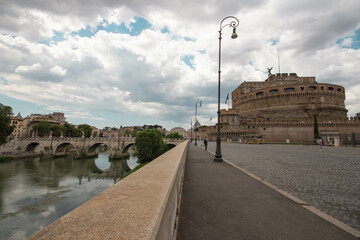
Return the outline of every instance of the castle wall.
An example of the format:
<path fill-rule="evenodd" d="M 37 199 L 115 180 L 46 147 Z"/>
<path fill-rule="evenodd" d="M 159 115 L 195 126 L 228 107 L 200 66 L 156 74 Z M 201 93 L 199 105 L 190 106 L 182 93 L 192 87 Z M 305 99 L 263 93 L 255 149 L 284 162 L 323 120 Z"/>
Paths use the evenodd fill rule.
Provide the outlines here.
<path fill-rule="evenodd" d="M 262 114 L 264 111 L 268 113 L 276 113 L 276 111 L 284 112 L 293 111 L 291 112 L 297 111 L 301 114 L 292 115 L 293 118 L 306 118 L 311 117 L 313 111 L 318 112 L 320 117 L 325 117 L 330 116 L 338 118 L 345 118 L 347 111 L 344 104 L 345 98 L 345 90 L 340 86 L 329 84 L 324 84 L 312 83 L 310 84 L 297 84 L 287 85 L 280 87 L 268 87 L 244 94 L 237 94 L 234 90 L 233 95 L 238 96 L 238 97 L 233 98 L 233 110 L 237 111 L 240 116 L 247 116 L 257 114 Z"/>
<path fill-rule="evenodd" d="M 221 126 L 221 141 L 237 141 L 244 142 L 248 137 L 255 136 L 262 136 L 264 143 L 281 143 L 314 144 L 314 125 L 310 123 L 298 124 L 292 123 L 294 124 L 258 124 L 238 126 Z M 325 143 L 330 145 L 334 144 L 334 138 L 339 137 L 341 146 L 351 146 L 353 143 L 353 138 L 354 136 L 356 145 L 360 145 L 360 122 L 347 122 L 349 123 L 337 124 L 333 123 L 323 124 L 319 124 L 319 132 Z M 201 140 L 208 136 L 209 141 L 216 141 L 217 129 L 213 126 L 205 128 L 200 128 L 197 134 L 200 140 Z"/>
<path fill-rule="evenodd" d="M 314 131 L 313 127 L 295 127 L 293 126 L 289 127 L 285 127 L 273 126 L 275 127 L 259 128 L 259 134 L 263 136 L 263 139 L 265 143 L 292 143 L 313 144 L 314 142 Z"/>

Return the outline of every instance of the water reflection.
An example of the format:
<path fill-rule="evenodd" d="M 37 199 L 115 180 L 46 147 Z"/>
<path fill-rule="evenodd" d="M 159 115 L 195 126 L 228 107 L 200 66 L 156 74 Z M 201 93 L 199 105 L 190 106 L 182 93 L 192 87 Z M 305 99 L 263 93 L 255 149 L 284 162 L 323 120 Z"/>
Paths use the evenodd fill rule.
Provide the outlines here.
<path fill-rule="evenodd" d="M 109 161 L 109 152 L 101 152 L 97 158 L 81 159 L 75 159 L 71 156 L 42 160 L 38 158 L 24 159 L 0 164 L 0 239 L 25 239 L 38 230 L 59 218 L 91 198 L 97 195 L 110 186 L 120 180 L 121 176 L 137 165 L 136 158 L 131 154 L 129 159 Z"/>

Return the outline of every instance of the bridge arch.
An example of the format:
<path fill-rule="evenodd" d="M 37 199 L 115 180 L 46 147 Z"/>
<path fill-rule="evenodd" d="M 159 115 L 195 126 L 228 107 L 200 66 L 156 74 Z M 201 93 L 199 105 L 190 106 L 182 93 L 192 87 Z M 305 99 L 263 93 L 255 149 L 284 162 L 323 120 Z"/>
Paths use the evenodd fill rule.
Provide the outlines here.
<path fill-rule="evenodd" d="M 74 150 L 78 151 L 77 147 L 71 143 L 69 142 L 62 142 L 58 144 L 54 147 L 53 151 L 53 155 L 62 155 L 67 154 L 65 153 L 69 150 Z"/>
<path fill-rule="evenodd" d="M 184 141 L 183 139 L 179 139 L 167 138 L 169 139 L 165 139 L 165 143 L 170 147 L 170 149 L 176 146 L 180 143 Z"/>
<path fill-rule="evenodd" d="M 121 155 L 126 153 L 127 151 L 128 153 L 129 148 L 134 145 L 135 145 L 135 141 L 130 141 L 132 142 L 129 142 L 123 147 L 121 151 Z"/>
<path fill-rule="evenodd" d="M 177 147 L 177 144 L 172 142 L 166 142 L 166 146 L 167 145 L 169 150 L 175 147 L 176 145 Z"/>
<path fill-rule="evenodd" d="M 40 143 L 36 141 L 31 142 L 27 143 L 26 142 L 25 146 L 24 146 L 22 151 L 26 154 L 36 154 L 40 153 L 44 151 L 44 146 Z"/>
<path fill-rule="evenodd" d="M 112 152 L 112 148 L 111 145 L 108 144 L 104 142 L 99 141 L 101 142 L 97 142 L 90 145 L 87 150 L 87 154 L 95 154 L 97 149 L 100 145 L 105 145 L 110 151 L 111 152 Z"/>

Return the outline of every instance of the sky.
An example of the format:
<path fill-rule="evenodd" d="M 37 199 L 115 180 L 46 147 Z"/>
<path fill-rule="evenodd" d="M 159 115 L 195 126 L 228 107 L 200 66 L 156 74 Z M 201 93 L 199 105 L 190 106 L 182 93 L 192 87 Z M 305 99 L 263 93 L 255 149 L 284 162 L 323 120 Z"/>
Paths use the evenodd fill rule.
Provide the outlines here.
<path fill-rule="evenodd" d="M 15 115 L 20 112 L 23 117 L 35 113 L 47 114 L 54 112 L 64 112 L 68 122 L 75 124 L 86 123 L 99 128 L 155 124 L 161 125 L 169 130 L 174 127 L 190 128 L 190 123 L 194 120 L 196 101 L 202 101 L 202 105 L 197 105 L 198 120 L 203 125 L 215 124 L 217 119 L 219 40 L 220 21 L 228 16 L 234 16 L 240 21 L 237 29 L 238 39 L 231 39 L 232 29 L 227 26 L 222 30 L 221 75 L 221 108 L 227 108 L 225 97 L 244 81 L 264 81 L 267 77 L 267 68 L 273 67 L 273 73 L 278 72 L 278 52 L 280 57 L 280 72 L 296 73 L 300 76 L 315 76 L 318 82 L 342 85 L 346 90 L 345 106 L 350 117 L 360 112 L 360 0 L 305 0 L 299 1 L 277 0 L 194 0 L 190 1 L 178 0 L 105 0 L 101 1 L 93 0 L 64 1 L 50 0 L 0 0 L 0 103 L 11 106 Z M 226 19 L 224 25 L 232 20 Z"/>

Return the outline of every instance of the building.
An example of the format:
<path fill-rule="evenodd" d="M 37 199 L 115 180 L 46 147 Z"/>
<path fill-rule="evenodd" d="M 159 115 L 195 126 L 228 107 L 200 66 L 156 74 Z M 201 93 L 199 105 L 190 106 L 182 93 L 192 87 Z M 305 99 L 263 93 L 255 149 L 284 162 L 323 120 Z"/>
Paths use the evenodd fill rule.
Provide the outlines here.
<path fill-rule="evenodd" d="M 33 137 L 37 134 L 32 130 L 33 125 L 40 122 L 47 122 L 51 124 L 53 124 L 62 125 L 66 123 L 66 119 L 64 115 L 64 113 L 55 112 L 47 115 L 39 114 L 31 114 L 31 115 L 24 118 L 22 118 L 21 125 L 21 137 Z M 19 112 L 18 117 L 19 115 L 21 116 Z"/>
<path fill-rule="evenodd" d="M 40 114 L 32 114 L 29 116 L 30 120 L 30 122 L 34 124 L 40 122 L 47 122 L 53 124 L 63 125 L 66 121 L 66 118 L 64 117 L 64 113 L 55 113 L 54 111 L 54 113 L 46 115 Z"/>
<path fill-rule="evenodd" d="M 283 143 L 299 143 L 310 144 L 314 143 L 314 128 L 316 119 L 320 135 L 327 144 L 337 144 L 334 142 L 345 145 L 353 142 L 360 143 L 360 114 L 349 119 L 347 116 L 347 110 L 345 107 L 345 90 L 342 86 L 316 82 L 315 77 L 300 77 L 295 73 L 284 73 L 280 74 L 269 74 L 265 81 L 243 82 L 232 92 L 232 108 L 226 110 L 222 108 L 220 117 L 221 127 L 221 137 L 222 141 L 235 141 L 246 142 L 250 139 L 257 138 L 261 138 L 264 142 Z M 214 125 L 205 129 L 199 129 L 199 135 L 203 137 L 207 135 L 211 141 L 215 141 L 216 137 L 216 129 Z"/>
<path fill-rule="evenodd" d="M 56 121 L 61 125 L 64 125 L 66 123 L 66 119 L 64 115 L 64 113 L 58 112 L 54 112 L 48 115 L 48 116 L 55 120 Z"/>
<path fill-rule="evenodd" d="M 187 135 L 186 131 L 187 132 L 184 128 L 180 127 L 175 127 L 171 129 L 170 132 L 171 133 L 178 133 L 184 137 L 185 139 Z"/>
<path fill-rule="evenodd" d="M 10 118 L 10 126 L 15 126 L 14 130 L 13 131 L 10 136 L 10 138 L 18 138 L 23 137 L 23 128 L 24 124 L 23 123 L 23 119 L 20 113 L 18 113 L 18 115 Z"/>
<path fill-rule="evenodd" d="M 315 77 L 298 77 L 296 73 L 288 74 L 285 73 L 276 75 L 270 74 L 266 80 L 261 82 L 244 82 L 232 92 L 232 108 L 233 112 L 237 113 L 239 117 L 239 121 L 250 121 L 254 119 L 270 119 L 274 120 L 291 119 L 312 119 L 315 114 L 322 119 L 328 118 L 344 120 L 347 116 L 347 111 L 345 108 L 345 89 L 338 85 L 319 83 L 315 82 Z"/>

